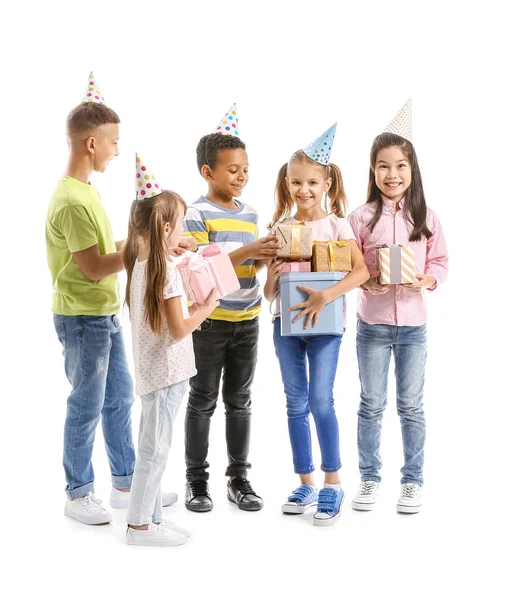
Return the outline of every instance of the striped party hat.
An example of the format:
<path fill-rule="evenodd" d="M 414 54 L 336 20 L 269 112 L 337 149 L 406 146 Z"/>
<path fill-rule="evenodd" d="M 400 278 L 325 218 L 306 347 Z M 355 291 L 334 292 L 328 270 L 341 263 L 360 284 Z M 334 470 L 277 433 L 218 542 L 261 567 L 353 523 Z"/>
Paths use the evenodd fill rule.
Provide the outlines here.
<path fill-rule="evenodd" d="M 332 146 L 335 135 L 336 127 L 336 123 L 327 130 L 315 140 L 304 148 L 303 151 L 308 157 L 322 165 L 328 165 L 329 163 Z"/>
<path fill-rule="evenodd" d="M 239 135 L 238 129 L 238 125 L 237 108 L 235 102 L 226 114 L 220 121 L 216 127 L 213 133 L 217 133 L 225 135 Z"/>
<path fill-rule="evenodd" d="M 87 88 L 83 98 L 83 102 L 90 102 L 102 104 L 105 104 L 105 101 L 99 89 L 92 71 L 89 76 Z"/>
<path fill-rule="evenodd" d="M 138 155 L 136 153 L 136 199 L 140 200 L 155 196 L 163 192 L 163 189 L 157 181 L 153 174 L 149 172 L 147 168 Z"/>
<path fill-rule="evenodd" d="M 402 107 L 397 114 L 384 131 L 396 134 L 412 142 L 412 101 L 410 97 Z"/>

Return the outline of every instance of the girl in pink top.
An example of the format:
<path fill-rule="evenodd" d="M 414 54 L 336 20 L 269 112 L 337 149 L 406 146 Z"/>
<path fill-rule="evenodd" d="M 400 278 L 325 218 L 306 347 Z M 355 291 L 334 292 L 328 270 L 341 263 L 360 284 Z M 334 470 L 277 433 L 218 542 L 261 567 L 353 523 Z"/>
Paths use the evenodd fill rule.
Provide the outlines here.
<path fill-rule="evenodd" d="M 446 279 L 448 259 L 444 237 L 437 215 L 426 206 L 421 176 L 415 151 L 410 141 L 393 133 L 384 132 L 374 140 L 371 152 L 367 203 L 354 211 L 349 218 L 358 245 L 364 255 L 371 276 L 360 288 L 358 304 L 357 335 L 357 348 L 361 386 L 361 400 L 358 415 L 358 437 L 359 465 L 362 482 L 358 492 L 352 503 L 353 508 L 360 510 L 371 510 L 375 505 L 380 479 L 380 438 L 382 417 L 387 401 L 387 383 L 390 358 L 393 352 L 396 368 L 397 410 L 401 421 L 404 455 L 401 484 L 401 494 L 397 506 L 398 512 L 413 513 L 420 511 L 425 439 L 425 422 L 423 406 L 423 393 L 426 356 L 426 310 L 424 296 L 426 290 L 431 291 Z M 382 285 L 377 281 L 376 244 L 410 246 L 414 248 L 417 278 L 415 283 L 400 285 Z"/>
<path fill-rule="evenodd" d="M 300 484 L 282 506 L 283 513 L 303 514 L 309 507 L 318 506 L 313 520 L 314 525 L 332 525 L 339 517 L 344 496 L 339 477 L 340 461 L 338 425 L 334 408 L 333 389 L 342 335 L 280 336 L 280 318 L 274 318 L 274 343 L 279 360 L 286 398 L 289 432 L 295 472 L 300 476 Z M 342 296 L 365 281 L 369 274 L 362 255 L 356 244 L 351 228 L 345 219 L 346 200 L 340 171 L 336 165 L 318 163 L 301 150 L 295 153 L 279 172 L 276 188 L 276 209 L 270 227 L 282 223 L 304 221 L 313 228 L 313 240 L 350 240 L 352 271 L 338 283 L 320 292 L 301 285 L 300 288 L 309 295 L 306 301 L 290 309 L 300 311 L 294 320 L 306 318 L 305 328 L 311 327 L 317 321 L 319 312 L 328 303 Z M 325 472 L 324 487 L 317 493 L 314 483 L 309 416 L 310 412 L 314 417 L 322 459 L 321 469 Z M 278 259 L 271 262 L 264 291 L 266 298 L 271 301 L 278 288 L 283 261 Z M 330 199 L 330 207 L 322 207 L 323 196 Z M 294 207 L 295 215 L 291 216 Z"/>

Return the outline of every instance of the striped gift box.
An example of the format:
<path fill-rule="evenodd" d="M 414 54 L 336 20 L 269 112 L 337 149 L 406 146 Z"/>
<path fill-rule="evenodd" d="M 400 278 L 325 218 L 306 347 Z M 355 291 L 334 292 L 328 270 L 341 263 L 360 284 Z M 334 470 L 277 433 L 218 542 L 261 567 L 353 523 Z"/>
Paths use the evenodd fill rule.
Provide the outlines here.
<path fill-rule="evenodd" d="M 396 245 L 376 244 L 376 251 L 377 267 L 380 272 L 379 279 L 379 283 L 384 284 L 399 284 L 412 283 L 416 281 L 416 268 L 415 263 L 414 248 L 400 245 Z"/>

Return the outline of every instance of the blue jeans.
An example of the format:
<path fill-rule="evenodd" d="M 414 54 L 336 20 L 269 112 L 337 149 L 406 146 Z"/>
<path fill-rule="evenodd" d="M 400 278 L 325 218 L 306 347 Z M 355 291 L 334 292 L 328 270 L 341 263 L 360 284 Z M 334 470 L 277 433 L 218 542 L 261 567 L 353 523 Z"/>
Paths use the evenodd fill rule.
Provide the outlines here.
<path fill-rule="evenodd" d="M 397 399 L 397 410 L 401 424 L 405 465 L 401 470 L 402 476 L 401 483 L 414 483 L 423 484 L 423 470 L 426 429 L 423 405 L 423 394 L 426 357 L 426 326 L 408 326 L 370 325 L 358 318 L 357 323 L 357 349 L 361 389 L 361 400 L 358 415 L 358 439 L 359 465 L 362 481 L 380 481 L 379 471 L 382 465 L 380 454 L 380 441 L 382 420 L 387 401 L 387 388 L 389 364 L 392 351 L 394 355 Z"/>
<path fill-rule="evenodd" d="M 63 348 L 66 375 L 73 389 L 67 401 L 67 411 L 64 429 L 64 451 L 63 462 L 67 484 L 66 491 L 71 500 L 85 496 L 89 492 L 94 492 L 94 474 L 91 460 L 96 427 L 101 417 L 104 438 L 112 476 L 112 485 L 116 488 L 130 487 L 135 461 L 131 424 L 131 409 L 134 401 L 133 384 L 128 367 L 120 322 L 117 316 L 65 316 L 54 314 L 54 325 Z"/>
<path fill-rule="evenodd" d="M 280 336 L 280 318 L 275 318 L 274 323 L 274 343 L 281 370 L 287 404 L 288 425 L 293 457 L 294 469 L 297 474 L 308 474 L 315 470 L 313 465 L 309 419 L 310 412 L 314 419 L 322 457 L 321 469 L 325 472 L 337 472 L 341 467 L 339 444 L 339 429 L 334 407 L 333 389 L 342 335 L 320 335 L 303 337 L 293 336 Z"/>

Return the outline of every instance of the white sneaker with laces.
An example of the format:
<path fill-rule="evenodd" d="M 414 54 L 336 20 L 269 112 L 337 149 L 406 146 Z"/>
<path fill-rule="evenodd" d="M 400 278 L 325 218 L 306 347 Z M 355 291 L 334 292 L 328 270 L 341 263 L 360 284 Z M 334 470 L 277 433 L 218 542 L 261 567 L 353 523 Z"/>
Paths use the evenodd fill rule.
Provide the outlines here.
<path fill-rule="evenodd" d="M 130 495 L 130 492 L 123 492 L 117 489 L 112 488 L 110 500 L 110 506 L 115 509 L 124 509 L 128 508 L 128 503 Z M 166 507 L 171 505 L 177 502 L 178 498 L 177 494 L 173 492 L 162 492 L 162 506 Z"/>
<path fill-rule="evenodd" d="M 129 526 L 126 533 L 126 543 L 130 545 L 145 546 L 175 546 L 184 544 L 188 540 L 186 536 L 158 525 L 152 523 L 148 525 L 148 530 L 141 530 L 135 529 Z"/>
<path fill-rule="evenodd" d="M 192 537 L 192 533 L 184 527 L 179 525 L 173 521 L 163 519 L 160 524 L 161 527 L 180 534 L 185 535 L 188 539 L 188 537 Z"/>
<path fill-rule="evenodd" d="M 95 497 L 93 493 L 89 492 L 86 496 L 73 500 L 67 499 L 64 510 L 64 514 L 68 517 L 87 525 L 100 525 L 110 523 L 113 519 L 112 514 L 101 505 L 102 501 Z"/>
<path fill-rule="evenodd" d="M 356 495 L 352 501 L 352 508 L 356 510 L 369 511 L 373 509 L 375 505 L 377 497 L 379 494 L 379 483 L 375 481 L 362 481 L 359 489 Z"/>
<path fill-rule="evenodd" d="M 397 512 L 404 513 L 417 513 L 421 510 L 422 502 L 421 486 L 416 483 L 406 483 L 401 485 L 401 494 L 397 504 Z"/>

